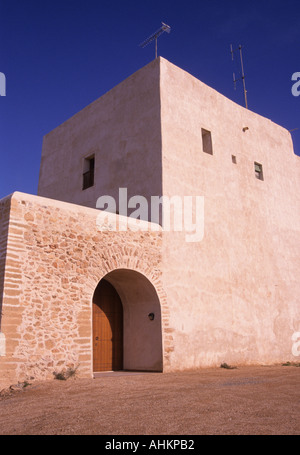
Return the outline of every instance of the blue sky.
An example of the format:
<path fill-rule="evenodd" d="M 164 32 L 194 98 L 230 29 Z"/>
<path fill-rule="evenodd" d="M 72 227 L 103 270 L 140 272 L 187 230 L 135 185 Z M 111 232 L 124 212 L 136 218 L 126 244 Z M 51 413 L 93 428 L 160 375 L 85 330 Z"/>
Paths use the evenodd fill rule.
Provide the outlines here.
<path fill-rule="evenodd" d="M 36 195 L 43 136 L 127 77 L 151 61 L 155 56 L 153 43 L 143 49 L 138 45 L 160 27 L 162 21 L 171 26 L 171 33 L 162 35 L 158 41 L 158 54 L 185 70 L 237 103 L 245 105 L 241 83 L 234 89 L 232 74 L 239 71 L 239 59 L 231 60 L 230 44 L 243 46 L 243 57 L 249 108 L 290 130 L 298 128 L 292 134 L 296 154 L 300 155 L 300 98 L 292 95 L 292 74 L 300 71 L 300 9 L 299 0 L 261 0 L 257 1 L 197 0 L 144 0 L 139 2 L 131 0 L 51 0 L 0 0 L 0 71 L 6 76 L 6 96 L 0 96 L 0 199 L 16 190 Z"/>

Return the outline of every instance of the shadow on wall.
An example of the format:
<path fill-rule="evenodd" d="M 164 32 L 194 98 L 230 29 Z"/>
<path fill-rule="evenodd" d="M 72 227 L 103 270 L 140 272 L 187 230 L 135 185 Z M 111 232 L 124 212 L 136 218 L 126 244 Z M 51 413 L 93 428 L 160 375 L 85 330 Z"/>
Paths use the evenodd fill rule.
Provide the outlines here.
<path fill-rule="evenodd" d="M 4 355 L 5 349 L 5 336 L 1 333 L 3 308 L 4 279 L 5 275 L 6 255 L 8 236 L 9 217 L 10 209 L 10 198 L 5 198 L 0 201 L 0 356 Z"/>

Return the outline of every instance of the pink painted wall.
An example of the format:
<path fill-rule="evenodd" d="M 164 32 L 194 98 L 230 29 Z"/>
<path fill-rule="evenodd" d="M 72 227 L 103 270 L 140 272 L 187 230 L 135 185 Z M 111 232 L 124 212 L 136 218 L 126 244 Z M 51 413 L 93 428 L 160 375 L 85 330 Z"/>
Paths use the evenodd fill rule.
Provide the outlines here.
<path fill-rule="evenodd" d="M 169 352 L 171 368 L 179 369 L 228 363 L 270 363 L 292 360 L 292 334 L 300 329 L 299 284 L 297 273 L 300 267 L 299 218 L 300 171 L 299 158 L 294 155 L 291 137 L 288 131 L 269 120 L 236 104 L 181 69 L 162 58 L 158 58 L 123 82 L 45 137 L 43 148 L 39 188 L 40 195 L 94 207 L 99 195 L 108 194 L 117 197 L 119 187 L 129 187 L 129 195 L 143 195 L 149 198 L 154 195 L 204 196 L 204 237 L 200 243 L 186 243 L 185 233 L 163 232 L 162 276 L 170 310 L 168 334 L 174 341 L 174 348 Z M 96 155 L 96 185 L 86 191 L 81 191 L 82 159 L 92 153 Z M 212 132 L 213 155 L 203 153 L 201 127 Z M 263 164 L 264 181 L 256 179 L 254 171 L 254 162 Z M 236 156 L 236 165 L 232 161 L 232 155 Z"/>
<path fill-rule="evenodd" d="M 124 81 L 45 136 L 43 142 L 38 191 L 38 195 L 96 208 L 96 202 L 99 197 L 105 195 L 110 195 L 118 200 L 118 189 L 124 187 L 128 189 L 128 198 L 134 195 L 141 195 L 148 197 L 154 194 L 161 195 L 162 188 L 161 161 L 160 103 L 159 90 L 159 65 L 154 61 L 129 77 Z M 82 177 L 84 166 L 84 159 L 95 154 L 95 185 L 82 191 Z"/>
<path fill-rule="evenodd" d="M 182 233 L 164 233 L 163 252 L 164 284 L 169 301 L 175 348 L 171 358 L 174 367 L 182 368 L 227 363 L 271 363 L 291 358 L 292 334 L 300 328 L 299 281 L 297 277 L 300 266 L 300 203 L 300 159 L 294 154 L 290 133 L 269 120 L 239 106 L 166 60 L 161 59 L 161 106 L 163 173 L 163 195 L 204 195 L 204 237 L 200 243 L 187 243 Z M 201 127 L 212 132 L 213 156 L 202 151 Z M 263 164 L 264 181 L 258 180 L 254 172 L 254 161 Z M 231 154 L 236 156 L 236 165 L 232 161 Z"/>

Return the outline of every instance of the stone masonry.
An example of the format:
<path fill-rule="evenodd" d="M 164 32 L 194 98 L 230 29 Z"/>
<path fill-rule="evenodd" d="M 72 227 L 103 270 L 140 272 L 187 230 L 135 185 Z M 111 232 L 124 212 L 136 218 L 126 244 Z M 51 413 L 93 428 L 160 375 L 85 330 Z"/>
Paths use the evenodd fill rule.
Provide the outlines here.
<path fill-rule="evenodd" d="M 6 350 L 2 349 L 0 360 L 0 370 L 1 384 L 25 380 L 53 378 L 53 372 L 58 372 L 69 367 L 76 368 L 79 375 L 85 377 L 92 377 L 91 301 L 94 290 L 101 278 L 113 269 L 122 268 L 138 271 L 147 277 L 155 287 L 162 307 L 162 324 L 166 332 L 164 366 L 168 368 L 168 353 L 172 348 L 172 337 L 168 332 L 168 312 L 164 292 L 161 285 L 160 256 L 161 232 L 114 232 L 97 230 L 96 221 L 98 210 L 20 193 L 15 193 L 0 202 L 1 225 L 1 294 L 3 298 L 1 305 L 1 332 L 6 341 Z M 7 245 L 6 263 L 4 268 L 4 253 Z"/>

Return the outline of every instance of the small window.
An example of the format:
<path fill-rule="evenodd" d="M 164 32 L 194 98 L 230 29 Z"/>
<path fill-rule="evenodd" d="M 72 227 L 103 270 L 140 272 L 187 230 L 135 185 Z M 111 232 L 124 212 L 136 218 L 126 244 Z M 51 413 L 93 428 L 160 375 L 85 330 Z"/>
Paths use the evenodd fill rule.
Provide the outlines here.
<path fill-rule="evenodd" d="M 263 178 L 263 172 L 262 165 L 258 163 L 254 162 L 255 175 L 257 179 L 261 180 L 265 180 Z"/>
<path fill-rule="evenodd" d="M 232 163 L 235 164 L 237 163 L 236 158 L 236 156 L 234 155 L 232 155 Z"/>
<path fill-rule="evenodd" d="M 94 156 L 89 157 L 84 159 L 83 179 L 83 184 L 82 188 L 83 190 L 88 188 L 94 185 L 94 176 L 95 160 Z"/>
<path fill-rule="evenodd" d="M 202 128 L 201 130 L 202 136 L 202 140 L 203 152 L 213 155 L 212 143 L 211 132 Z"/>

